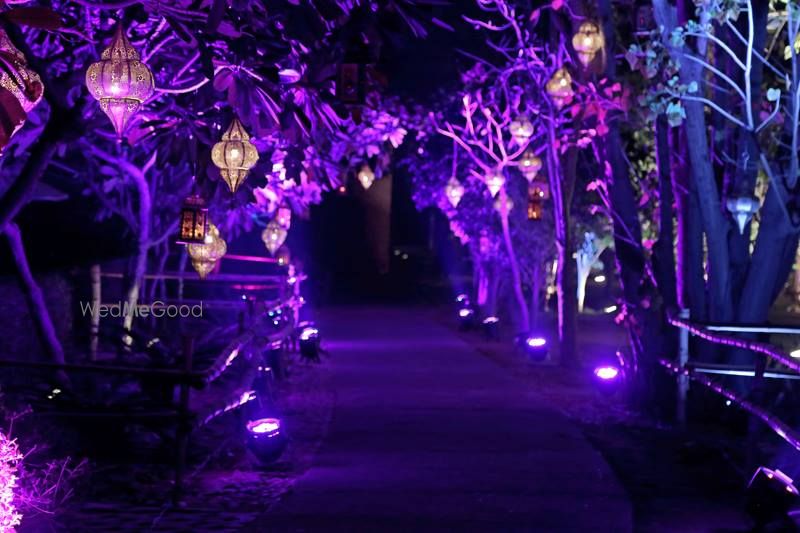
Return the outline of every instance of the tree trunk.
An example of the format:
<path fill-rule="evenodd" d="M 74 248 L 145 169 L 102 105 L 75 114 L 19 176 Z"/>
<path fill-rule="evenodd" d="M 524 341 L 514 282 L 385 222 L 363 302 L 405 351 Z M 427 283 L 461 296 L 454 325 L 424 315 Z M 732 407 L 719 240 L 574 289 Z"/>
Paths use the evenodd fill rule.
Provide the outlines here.
<path fill-rule="evenodd" d="M 138 209 L 137 254 L 134 261 L 131 283 L 128 289 L 126 299 L 127 308 L 123 323 L 124 329 L 129 331 L 132 327 L 135 309 L 138 304 L 140 288 L 146 272 L 147 262 L 147 257 L 150 245 L 151 199 L 149 184 L 142 173 L 132 172 L 130 176 L 134 181 L 138 195 Z"/>
<path fill-rule="evenodd" d="M 532 272 L 530 306 L 530 331 L 536 331 L 539 326 L 539 318 L 541 307 L 541 294 L 544 283 L 544 264 L 538 263 L 532 266 Z"/>
<path fill-rule="evenodd" d="M 659 220 L 659 236 L 654 246 L 653 258 L 655 275 L 661 297 L 664 304 L 669 310 L 677 307 L 676 275 L 674 246 L 673 201 L 669 131 L 669 127 L 666 116 L 662 114 L 657 118 L 655 126 L 656 134 L 656 150 L 659 181 L 659 195 L 660 199 Z"/>
<path fill-rule="evenodd" d="M 509 225 L 507 204 L 508 198 L 505 187 L 501 187 L 499 194 L 499 198 L 501 203 L 501 220 L 506 250 L 508 256 L 511 269 L 513 290 L 519 314 L 518 318 L 521 328 L 524 329 L 528 327 L 530 322 L 526 300 L 523 294 L 521 276 L 518 262 L 513 245 Z"/>

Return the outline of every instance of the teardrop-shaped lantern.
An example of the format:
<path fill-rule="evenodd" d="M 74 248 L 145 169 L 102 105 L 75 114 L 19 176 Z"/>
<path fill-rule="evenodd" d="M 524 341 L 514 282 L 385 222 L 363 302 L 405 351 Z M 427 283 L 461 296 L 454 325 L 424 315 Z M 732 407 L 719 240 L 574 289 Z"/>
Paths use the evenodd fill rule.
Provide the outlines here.
<path fill-rule="evenodd" d="M 743 234 L 745 227 L 752 217 L 758 210 L 760 206 L 758 199 L 748 196 L 728 198 L 726 205 L 727 208 L 737 223 L 740 233 Z"/>
<path fill-rule="evenodd" d="M 289 232 L 274 220 L 268 224 L 266 228 L 262 233 L 262 240 L 270 254 L 274 256 L 276 252 L 284 243 Z"/>
<path fill-rule="evenodd" d="M 187 249 L 194 268 L 202 279 L 217 266 L 217 262 L 227 253 L 227 245 L 224 239 L 220 235 L 218 228 L 213 224 L 209 222 L 205 242 L 201 244 L 188 244 Z"/>
<path fill-rule="evenodd" d="M 553 102 L 559 109 L 571 101 L 574 94 L 572 87 L 572 77 L 565 68 L 561 68 L 555 72 L 550 80 L 546 84 L 545 89 Z"/>
<path fill-rule="evenodd" d="M 12 136 L 23 125 L 29 112 L 40 102 L 43 95 L 44 87 L 38 74 L 28 68 L 25 56 L 13 44 L 5 31 L 0 28 L 0 117 L 4 117 L 0 122 L 0 153 Z"/>
<path fill-rule="evenodd" d="M 536 177 L 543 164 L 541 159 L 535 155 L 535 153 L 531 150 L 526 150 L 519 162 L 519 166 L 520 170 L 529 183 L 533 181 Z"/>
<path fill-rule="evenodd" d="M 126 36 L 121 23 L 117 25 L 111 45 L 103 51 L 100 61 L 90 65 L 86 73 L 86 84 L 93 97 L 99 101 L 101 108 L 111 120 L 118 137 L 121 138 L 131 118 L 139 111 L 141 104 L 153 94 L 154 84 L 152 73 L 146 65 L 141 62 L 139 54 L 133 47 Z"/>
<path fill-rule="evenodd" d="M 375 176 L 374 172 L 368 164 L 364 164 L 360 169 L 357 175 L 357 179 L 365 190 L 369 189 L 375 180 Z"/>
<path fill-rule="evenodd" d="M 221 141 L 213 145 L 211 156 L 214 163 L 220 170 L 222 177 L 228 186 L 231 193 L 235 193 L 246 178 L 251 168 L 257 163 L 259 156 L 256 148 L 250 141 L 250 137 L 239 119 L 235 117 L 222 137 Z"/>
<path fill-rule="evenodd" d="M 496 196 L 505 183 L 505 179 L 501 171 L 497 171 L 490 174 L 485 177 L 485 182 L 492 196 Z"/>
<path fill-rule="evenodd" d="M 581 24 L 577 33 L 573 36 L 572 41 L 573 47 L 577 53 L 581 63 L 586 67 L 590 64 L 595 57 L 597 53 L 604 45 L 604 37 L 597 24 L 587 21 Z"/>
<path fill-rule="evenodd" d="M 529 118 L 525 115 L 520 115 L 510 123 L 509 130 L 517 145 L 521 146 L 528 142 L 528 140 L 533 136 L 533 125 Z"/>
<path fill-rule="evenodd" d="M 445 194 L 452 207 L 456 208 L 460 202 L 464 194 L 465 190 L 464 186 L 454 177 L 451 177 L 447 184 L 445 188 Z"/>

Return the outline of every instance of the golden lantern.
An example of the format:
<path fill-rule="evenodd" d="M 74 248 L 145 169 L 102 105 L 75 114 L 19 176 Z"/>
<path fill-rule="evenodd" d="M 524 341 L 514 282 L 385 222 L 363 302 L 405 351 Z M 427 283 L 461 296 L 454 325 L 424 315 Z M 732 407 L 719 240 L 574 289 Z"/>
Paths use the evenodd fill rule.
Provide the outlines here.
<path fill-rule="evenodd" d="M 289 232 L 277 222 L 274 220 L 268 224 L 266 228 L 262 233 L 262 240 L 270 254 L 274 256 L 276 252 L 284 243 Z"/>
<path fill-rule="evenodd" d="M 496 196 L 505 183 L 505 179 L 501 171 L 496 171 L 485 177 L 485 182 L 492 196 Z"/>
<path fill-rule="evenodd" d="M 189 244 L 187 250 L 192 262 L 193 266 L 202 280 L 205 276 L 215 268 L 218 262 L 227 253 L 227 245 L 224 239 L 221 237 L 217 227 L 209 221 L 207 234 L 203 243 Z"/>
<path fill-rule="evenodd" d="M 528 181 L 530 184 L 536 177 L 543 164 L 541 159 L 531 150 L 526 150 L 523 154 L 519 162 L 519 167 L 523 175 Z"/>
<path fill-rule="evenodd" d="M 540 200 L 545 200 L 549 199 L 549 189 L 545 183 L 537 181 L 533 183 L 529 186 L 528 191 L 529 198 Z"/>
<path fill-rule="evenodd" d="M 536 221 L 541 220 L 543 212 L 542 203 L 541 199 L 529 198 L 527 211 L 527 215 L 528 219 Z"/>
<path fill-rule="evenodd" d="M 604 37 L 597 24 L 588 21 L 582 23 L 578 31 L 572 38 L 572 45 L 576 52 L 581 63 L 586 67 L 590 64 L 598 52 L 604 45 Z"/>
<path fill-rule="evenodd" d="M 291 253 L 289 247 L 283 244 L 278 250 L 275 256 L 279 266 L 288 266 L 291 261 Z"/>
<path fill-rule="evenodd" d="M 86 84 L 93 97 L 99 101 L 101 108 L 111 120 L 118 137 L 121 138 L 131 118 L 139 111 L 141 104 L 153 94 L 154 83 L 151 71 L 140 59 L 139 53 L 132 47 L 121 24 L 117 24 L 116 30 L 110 46 L 103 51 L 100 61 L 90 65 L 86 73 Z"/>
<path fill-rule="evenodd" d="M 517 144 L 517 145 L 521 146 L 527 142 L 533 135 L 533 125 L 529 118 L 525 115 L 521 115 L 512 121 L 509 127 L 512 136 Z"/>
<path fill-rule="evenodd" d="M 211 156 L 213 162 L 220 170 L 222 176 L 232 193 L 236 192 L 239 186 L 243 183 L 252 167 L 257 163 L 259 156 L 256 148 L 250 141 L 250 137 L 239 119 L 235 117 L 223 135 L 221 141 L 215 144 L 212 149 Z"/>
<path fill-rule="evenodd" d="M 15 47 L 4 30 L 0 29 L 0 116 L 4 116 L 0 123 L 0 153 L 15 132 L 24 124 L 28 113 L 40 102 L 43 95 L 44 87 L 38 74 L 28 68 L 24 54 Z"/>
<path fill-rule="evenodd" d="M 290 208 L 286 206 L 282 206 L 277 209 L 276 215 L 274 220 L 282 227 L 288 230 L 291 226 L 292 212 Z"/>
<path fill-rule="evenodd" d="M 574 93 L 572 86 L 572 77 L 565 68 L 561 68 L 554 73 L 552 78 L 546 84 L 545 89 L 557 108 L 561 108 L 572 100 Z"/>
<path fill-rule="evenodd" d="M 503 196 L 501 196 L 496 199 L 494 203 L 494 207 L 501 215 L 505 213 L 509 213 L 513 208 L 514 204 L 511 198 L 505 195 L 505 202 L 503 202 Z"/>
<path fill-rule="evenodd" d="M 365 190 L 369 189 L 373 183 L 375 179 L 375 175 L 373 171 L 369 165 L 364 163 L 357 174 L 357 178 Z"/>
<path fill-rule="evenodd" d="M 206 235 L 208 222 L 208 210 L 202 198 L 194 194 L 186 199 L 181 209 L 180 216 L 179 236 L 176 242 L 179 244 L 204 243 Z"/>
<path fill-rule="evenodd" d="M 465 190 L 464 186 L 454 177 L 451 177 L 447 184 L 445 188 L 445 194 L 452 207 L 456 208 L 460 202 L 464 194 Z"/>

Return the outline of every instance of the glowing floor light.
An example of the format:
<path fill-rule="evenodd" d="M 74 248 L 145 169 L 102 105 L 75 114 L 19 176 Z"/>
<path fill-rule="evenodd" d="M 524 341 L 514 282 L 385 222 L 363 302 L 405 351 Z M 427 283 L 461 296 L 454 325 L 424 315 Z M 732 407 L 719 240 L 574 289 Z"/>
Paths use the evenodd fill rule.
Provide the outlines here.
<path fill-rule="evenodd" d="M 258 418 L 248 421 L 246 425 L 247 435 L 247 447 L 262 464 L 268 464 L 275 461 L 282 453 L 286 446 L 287 441 L 285 437 L 280 419 L 273 417 L 265 417 L 263 418 Z"/>
<path fill-rule="evenodd" d="M 604 313 L 608 314 L 616 312 L 618 308 L 617 307 L 616 305 L 612 305 L 605 307 L 603 310 Z"/>
<path fill-rule="evenodd" d="M 548 352 L 547 339 L 541 336 L 535 335 L 527 335 L 524 339 L 523 347 L 525 352 L 532 361 L 540 362 L 546 359 Z"/>
<path fill-rule="evenodd" d="M 601 274 L 596 276 L 595 276 L 593 280 L 596 283 L 601 284 L 605 282 L 606 280 L 606 276 Z"/>
<path fill-rule="evenodd" d="M 800 358 L 800 348 L 794 350 L 789 353 L 790 357 L 795 358 Z"/>
<path fill-rule="evenodd" d="M 529 337 L 526 341 L 526 345 L 531 348 L 540 348 L 546 346 L 547 342 L 543 337 Z"/>
<path fill-rule="evenodd" d="M 619 369 L 615 367 L 611 366 L 601 366 L 594 369 L 594 374 L 598 379 L 606 381 L 618 379 L 619 375 Z"/>
<path fill-rule="evenodd" d="M 760 531 L 764 526 L 784 521 L 791 510 L 797 508 L 800 503 L 799 493 L 791 478 L 780 470 L 761 466 L 756 471 L 748 484 L 747 491 L 747 510 L 755 520 L 756 526 Z"/>

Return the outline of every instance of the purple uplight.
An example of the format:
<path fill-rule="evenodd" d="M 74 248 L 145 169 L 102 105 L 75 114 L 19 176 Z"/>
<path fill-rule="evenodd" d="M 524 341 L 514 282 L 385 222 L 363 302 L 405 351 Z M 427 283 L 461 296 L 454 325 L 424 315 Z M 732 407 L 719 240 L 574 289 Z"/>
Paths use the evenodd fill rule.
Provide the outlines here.
<path fill-rule="evenodd" d="M 457 295 L 456 300 L 454 300 L 458 303 L 464 303 L 469 301 L 469 299 L 468 295 L 462 293 L 462 294 Z"/>
<path fill-rule="evenodd" d="M 279 434 L 281 425 L 279 420 L 275 418 L 262 418 L 247 423 L 247 430 L 251 433 L 257 435 L 266 435 L 270 437 L 273 437 Z"/>
<path fill-rule="evenodd" d="M 606 381 L 615 380 L 619 375 L 619 369 L 613 366 L 601 366 L 594 369 L 594 375 L 599 379 Z"/>
<path fill-rule="evenodd" d="M 461 308 L 458 313 L 460 318 L 466 318 L 472 315 L 475 312 L 471 309 L 465 308 Z"/>
<path fill-rule="evenodd" d="M 527 346 L 531 348 L 540 348 L 546 345 L 547 343 L 546 339 L 542 337 L 529 337 L 526 341 Z"/>
<path fill-rule="evenodd" d="M 499 322 L 499 318 L 495 316 L 488 316 L 490 317 L 486 317 L 483 321 L 483 324 L 492 324 L 497 323 Z"/>
<path fill-rule="evenodd" d="M 304 327 L 299 336 L 301 341 L 307 341 L 312 339 L 318 337 L 319 333 L 319 329 L 312 327 Z"/>

